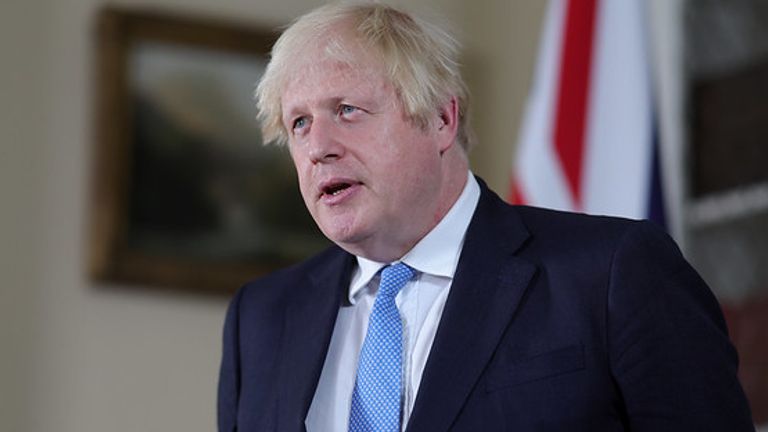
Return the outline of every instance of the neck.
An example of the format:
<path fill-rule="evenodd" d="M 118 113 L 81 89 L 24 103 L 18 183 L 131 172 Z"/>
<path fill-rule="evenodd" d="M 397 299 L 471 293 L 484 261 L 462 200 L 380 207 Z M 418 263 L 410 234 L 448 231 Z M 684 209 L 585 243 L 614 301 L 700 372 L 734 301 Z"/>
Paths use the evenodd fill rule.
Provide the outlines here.
<path fill-rule="evenodd" d="M 468 179 L 468 162 L 464 151 L 454 146 L 443 154 L 445 161 L 443 175 L 437 195 L 437 204 L 430 219 L 420 226 L 418 230 L 409 232 L 405 229 L 400 237 L 395 233 L 391 233 L 386 238 L 354 245 L 340 245 L 346 250 L 351 253 L 377 262 L 386 263 L 397 261 L 407 253 L 436 226 L 438 225 L 454 205 L 462 193 Z"/>

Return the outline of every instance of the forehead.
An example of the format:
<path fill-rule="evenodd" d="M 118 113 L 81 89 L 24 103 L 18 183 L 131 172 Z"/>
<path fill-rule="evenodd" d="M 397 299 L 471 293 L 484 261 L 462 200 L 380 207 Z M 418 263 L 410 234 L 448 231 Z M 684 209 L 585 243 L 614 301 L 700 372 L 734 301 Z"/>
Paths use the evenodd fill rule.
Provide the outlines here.
<path fill-rule="evenodd" d="M 283 110 L 290 110 L 305 104 L 318 103 L 331 99 L 362 98 L 387 98 L 395 93 L 383 65 L 378 61 L 363 53 L 342 59 L 330 56 L 322 50 L 303 57 L 301 63 L 290 69 L 293 71 L 286 79 L 282 88 L 281 102 Z"/>
<path fill-rule="evenodd" d="M 377 65 L 364 62 L 351 63 L 332 59 L 316 58 L 316 61 L 309 61 L 289 74 L 283 87 L 283 93 L 289 93 L 297 88 L 304 87 L 304 91 L 344 87 L 358 87 L 362 84 L 387 81 L 383 69 Z"/>

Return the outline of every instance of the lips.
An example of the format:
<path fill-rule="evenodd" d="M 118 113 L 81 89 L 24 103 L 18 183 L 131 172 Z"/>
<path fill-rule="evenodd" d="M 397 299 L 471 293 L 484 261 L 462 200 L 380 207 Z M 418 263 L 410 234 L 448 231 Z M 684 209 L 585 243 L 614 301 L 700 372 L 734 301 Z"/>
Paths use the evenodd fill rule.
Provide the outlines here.
<path fill-rule="evenodd" d="M 351 186 L 350 183 L 344 182 L 339 183 L 335 183 L 330 185 L 323 188 L 323 194 L 328 195 L 337 195 L 343 191 Z"/>
<path fill-rule="evenodd" d="M 321 183 L 319 190 L 320 190 L 318 198 L 329 203 L 337 203 L 353 193 L 354 191 L 361 183 L 351 179 L 340 178 L 336 179 L 332 179 Z"/>

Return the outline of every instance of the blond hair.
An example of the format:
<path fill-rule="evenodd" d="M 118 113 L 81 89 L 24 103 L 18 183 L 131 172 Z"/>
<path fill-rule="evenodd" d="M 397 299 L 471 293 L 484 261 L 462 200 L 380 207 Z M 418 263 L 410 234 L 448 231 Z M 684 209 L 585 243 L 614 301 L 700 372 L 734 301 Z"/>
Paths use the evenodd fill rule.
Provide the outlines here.
<path fill-rule="evenodd" d="M 459 43 L 446 32 L 437 27 L 387 5 L 372 3 L 335 3 L 320 7 L 298 18 L 282 34 L 273 47 L 270 61 L 256 91 L 258 114 L 265 142 L 287 143 L 288 135 L 282 121 L 282 92 L 301 54 L 312 48 L 324 48 L 326 52 L 341 61 L 354 62 L 346 57 L 350 48 L 348 41 L 338 38 L 338 28 L 348 28 L 359 43 L 380 60 L 409 118 L 424 128 L 435 111 L 453 97 L 457 100 L 459 113 L 457 143 L 467 152 L 473 141 L 468 121 L 468 90 L 460 74 Z"/>

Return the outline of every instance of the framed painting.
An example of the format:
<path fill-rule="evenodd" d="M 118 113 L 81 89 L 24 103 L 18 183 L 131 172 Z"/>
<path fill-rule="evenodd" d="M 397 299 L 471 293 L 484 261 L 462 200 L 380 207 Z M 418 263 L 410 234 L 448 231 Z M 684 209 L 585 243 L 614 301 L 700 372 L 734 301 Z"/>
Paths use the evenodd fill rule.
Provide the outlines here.
<path fill-rule="evenodd" d="M 90 233 L 90 275 L 98 281 L 231 292 L 249 279 L 300 260 L 328 245 L 303 206 L 292 164 L 285 148 L 263 145 L 255 118 L 254 87 L 266 65 L 268 53 L 276 34 L 246 26 L 146 12 L 107 8 L 98 13 L 96 33 L 96 125 Z"/>

